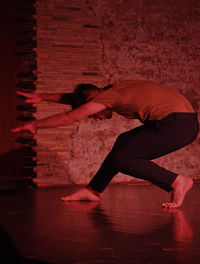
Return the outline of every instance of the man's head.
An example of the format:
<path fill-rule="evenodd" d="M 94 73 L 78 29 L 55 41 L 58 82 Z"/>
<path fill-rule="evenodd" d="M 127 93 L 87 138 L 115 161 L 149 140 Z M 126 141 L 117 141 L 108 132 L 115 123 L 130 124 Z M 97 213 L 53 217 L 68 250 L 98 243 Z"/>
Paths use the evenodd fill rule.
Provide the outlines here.
<path fill-rule="evenodd" d="M 73 109 L 79 107 L 79 106 L 88 102 L 98 94 L 101 90 L 101 89 L 94 85 L 89 83 L 81 83 L 83 84 L 79 84 L 75 89 L 73 93 L 73 102 L 72 107 Z"/>
<path fill-rule="evenodd" d="M 105 89 L 101 89 L 94 85 L 89 83 L 81 83 L 83 84 L 79 84 L 75 89 L 73 93 L 73 99 L 72 108 L 74 109 L 92 100 L 98 93 L 103 92 L 101 91 Z M 102 111 L 91 116 L 93 118 L 96 120 L 110 119 L 112 116 L 112 110 L 110 109 L 106 109 Z M 107 87 L 106 88 L 107 90 Z"/>

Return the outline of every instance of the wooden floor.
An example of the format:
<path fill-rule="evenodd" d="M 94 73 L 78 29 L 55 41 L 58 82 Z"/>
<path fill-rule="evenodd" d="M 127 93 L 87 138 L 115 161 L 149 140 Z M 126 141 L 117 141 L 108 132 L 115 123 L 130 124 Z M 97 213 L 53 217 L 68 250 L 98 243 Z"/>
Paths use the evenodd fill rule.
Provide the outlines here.
<path fill-rule="evenodd" d="M 0 222 L 9 239 L 12 240 L 14 246 L 27 261 L 22 263 L 54 263 L 59 264 L 118 263 L 151 264 L 155 263 L 164 264 L 186 263 L 190 264 L 199 263 L 200 253 L 200 185 L 196 183 L 190 192 L 189 192 L 181 209 L 170 211 L 162 210 L 160 204 L 170 198 L 169 194 L 153 185 L 110 185 L 104 193 L 101 203 L 91 202 L 76 202 L 64 203 L 60 201 L 60 196 L 69 194 L 78 189 L 75 187 L 31 190 L 19 193 L 0 195 Z"/>

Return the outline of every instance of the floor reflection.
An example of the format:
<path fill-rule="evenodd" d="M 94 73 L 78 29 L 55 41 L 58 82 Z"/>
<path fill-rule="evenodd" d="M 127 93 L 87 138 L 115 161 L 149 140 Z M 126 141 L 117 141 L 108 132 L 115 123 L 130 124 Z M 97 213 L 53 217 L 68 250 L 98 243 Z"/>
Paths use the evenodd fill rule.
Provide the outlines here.
<path fill-rule="evenodd" d="M 179 242 L 183 242 L 192 243 L 194 234 L 193 229 L 191 225 L 184 215 L 183 211 L 180 209 L 162 209 L 163 211 L 168 213 L 171 214 L 172 228 L 174 237 L 174 241 L 175 240 Z"/>
<path fill-rule="evenodd" d="M 200 214 L 198 213 L 199 203 L 197 198 L 199 194 L 199 185 L 195 186 L 190 193 L 181 209 L 161 209 L 160 203 L 168 199 L 168 194 L 156 187 L 151 185 L 146 186 L 122 185 L 112 185 L 106 191 L 101 202 L 74 202 L 64 203 L 60 201 L 60 197 L 71 192 L 74 188 L 38 190 L 21 194 L 0 196 L 0 201 L 3 206 L 0 216 L 2 224 L 6 227 L 13 239 L 17 247 L 24 256 L 32 258 L 59 264 L 74 263 L 168 263 L 197 263 L 200 256 L 199 247 L 200 240 L 199 223 Z"/>

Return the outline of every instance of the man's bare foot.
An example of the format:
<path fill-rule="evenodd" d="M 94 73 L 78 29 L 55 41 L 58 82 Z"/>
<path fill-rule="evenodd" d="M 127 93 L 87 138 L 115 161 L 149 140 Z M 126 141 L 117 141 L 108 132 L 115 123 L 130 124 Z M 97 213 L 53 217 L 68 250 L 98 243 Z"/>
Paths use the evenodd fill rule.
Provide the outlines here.
<path fill-rule="evenodd" d="M 167 208 L 176 208 L 180 207 L 183 202 L 184 199 L 186 194 L 191 188 L 193 184 L 193 180 L 191 178 L 182 176 L 183 175 L 178 175 L 176 179 L 172 185 L 173 191 L 172 189 L 172 194 L 171 201 L 167 203 L 163 203 L 162 206 L 162 207 Z"/>
<path fill-rule="evenodd" d="M 62 197 L 61 198 L 62 201 L 100 201 L 100 194 L 96 194 L 98 193 L 94 191 L 94 192 L 89 188 L 83 188 L 73 194 L 68 196 Z"/>

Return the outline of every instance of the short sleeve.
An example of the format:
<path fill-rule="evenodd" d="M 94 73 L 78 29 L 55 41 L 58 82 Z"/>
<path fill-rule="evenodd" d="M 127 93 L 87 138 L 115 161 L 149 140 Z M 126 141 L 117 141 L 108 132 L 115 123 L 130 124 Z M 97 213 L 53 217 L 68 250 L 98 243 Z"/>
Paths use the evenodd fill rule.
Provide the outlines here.
<path fill-rule="evenodd" d="M 99 103 L 105 105 L 109 108 L 113 109 L 118 107 L 120 104 L 120 102 L 121 100 L 117 90 L 115 90 L 115 85 L 107 90 L 101 92 L 94 97 L 91 101 L 94 102 Z"/>

